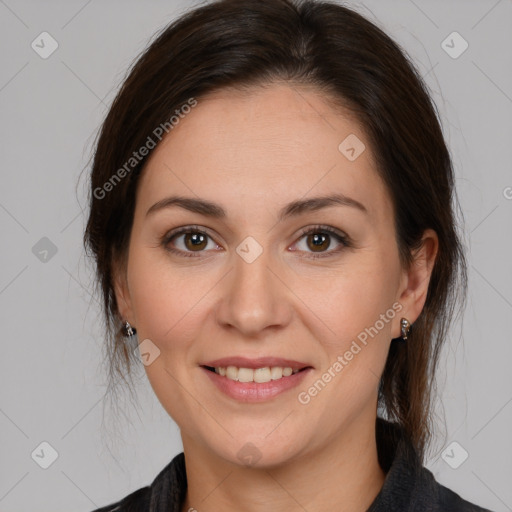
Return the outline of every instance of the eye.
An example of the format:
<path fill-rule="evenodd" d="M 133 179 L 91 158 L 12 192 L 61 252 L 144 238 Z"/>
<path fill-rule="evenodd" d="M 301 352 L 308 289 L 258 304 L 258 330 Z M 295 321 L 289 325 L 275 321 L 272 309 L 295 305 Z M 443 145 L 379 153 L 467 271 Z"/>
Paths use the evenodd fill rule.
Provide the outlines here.
<path fill-rule="evenodd" d="M 338 253 L 346 247 L 351 246 L 348 236 L 328 226 L 319 225 L 303 229 L 300 235 L 299 241 L 295 243 L 296 248 L 290 250 L 294 251 L 298 250 L 302 252 L 309 253 L 306 257 L 311 258 L 319 258 L 332 256 L 334 253 Z M 185 257 L 199 257 L 202 252 L 219 249 L 219 246 L 213 240 L 209 234 L 198 226 L 186 226 L 167 233 L 162 239 L 161 243 L 167 251 Z M 337 244 L 338 248 L 329 250 L 332 246 Z"/>
<path fill-rule="evenodd" d="M 301 238 L 295 245 L 302 251 L 311 253 L 305 257 L 314 258 L 328 257 L 333 255 L 333 253 L 338 253 L 351 245 L 347 236 L 330 227 L 320 225 L 304 229 L 301 234 Z M 337 244 L 339 248 L 331 250 L 326 250 Z"/>
<path fill-rule="evenodd" d="M 207 249 L 214 249 L 219 247 L 205 231 L 195 226 L 188 226 L 172 231 L 164 236 L 162 240 L 162 244 L 167 251 L 186 257 L 195 257 L 200 255 L 192 254 L 203 252 Z"/>

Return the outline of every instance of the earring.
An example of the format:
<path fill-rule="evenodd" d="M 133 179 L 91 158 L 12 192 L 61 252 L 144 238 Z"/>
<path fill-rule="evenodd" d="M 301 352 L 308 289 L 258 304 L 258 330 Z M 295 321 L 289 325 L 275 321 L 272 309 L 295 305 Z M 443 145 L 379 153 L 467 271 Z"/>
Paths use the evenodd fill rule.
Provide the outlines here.
<path fill-rule="evenodd" d="M 409 335 L 412 327 L 410 323 L 406 318 L 402 318 L 400 323 L 401 325 L 401 338 L 405 341 L 407 341 Z"/>
<path fill-rule="evenodd" d="M 136 334 L 136 329 L 130 325 L 128 321 L 126 321 L 125 326 L 124 324 L 123 329 L 125 337 L 129 338 Z"/>

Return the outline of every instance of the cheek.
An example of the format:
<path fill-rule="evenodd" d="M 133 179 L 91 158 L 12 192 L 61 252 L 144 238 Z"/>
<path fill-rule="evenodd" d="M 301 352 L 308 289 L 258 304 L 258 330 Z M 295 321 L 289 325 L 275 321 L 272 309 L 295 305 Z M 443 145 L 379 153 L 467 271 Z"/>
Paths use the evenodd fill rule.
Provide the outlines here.
<path fill-rule="evenodd" d="M 365 404 L 372 403 L 375 397 L 379 381 L 378 377 L 383 370 L 388 353 L 394 319 L 398 314 L 393 306 L 395 302 L 395 287 L 398 265 L 394 264 L 391 255 L 368 250 L 364 253 L 360 253 L 344 266 L 327 278 L 312 280 L 309 286 L 302 286 L 298 294 L 317 316 L 315 336 L 322 345 L 325 355 L 322 371 L 325 378 L 323 382 L 332 381 L 328 389 L 317 402 L 318 407 L 324 408 L 325 414 L 335 422 L 337 411 L 329 408 L 332 403 L 344 404 L 345 413 L 357 414 Z"/>
<path fill-rule="evenodd" d="M 180 266 L 169 261 L 164 251 L 157 248 L 140 248 L 133 251 L 130 256 L 128 275 L 132 305 L 136 315 L 136 326 L 140 342 L 147 337 L 158 346 L 166 363 L 175 365 L 175 354 L 188 348 L 197 336 L 204 322 L 205 313 L 209 305 L 210 294 L 219 280 L 219 273 L 214 269 L 206 270 L 198 266 Z"/>
<path fill-rule="evenodd" d="M 133 309 L 136 314 L 138 342 L 148 339 L 158 348 L 158 356 L 144 368 L 149 382 L 163 407 L 178 424 L 184 425 L 202 412 L 195 409 L 195 402 L 191 401 L 186 391 L 190 386 L 190 369 L 192 365 L 194 340 L 198 338 L 198 331 L 203 324 L 202 317 L 206 301 L 203 297 L 212 286 L 207 275 L 199 275 L 195 277 L 185 271 L 179 271 L 166 261 L 159 249 L 136 249 L 130 254 L 129 275 L 129 283 Z"/>
<path fill-rule="evenodd" d="M 364 255 L 355 255 L 335 272 L 319 274 L 313 277 L 296 279 L 293 288 L 304 303 L 314 314 L 319 329 L 326 333 L 323 339 L 336 349 L 341 349 L 348 343 L 366 329 L 374 325 L 394 304 L 396 276 L 391 262 L 387 262 L 375 252 Z M 389 334 L 392 322 L 386 322 L 384 327 L 378 325 L 384 336 Z M 394 310 L 388 316 L 388 321 Z"/>
<path fill-rule="evenodd" d="M 130 254 L 128 273 L 128 280 L 133 309 L 136 316 L 137 330 L 140 335 L 150 339 L 158 344 L 162 343 L 172 332 L 174 326 L 185 313 L 185 306 L 187 302 L 187 288 L 181 287 L 172 273 L 170 265 L 166 265 L 161 256 L 161 248 L 134 248 Z"/>

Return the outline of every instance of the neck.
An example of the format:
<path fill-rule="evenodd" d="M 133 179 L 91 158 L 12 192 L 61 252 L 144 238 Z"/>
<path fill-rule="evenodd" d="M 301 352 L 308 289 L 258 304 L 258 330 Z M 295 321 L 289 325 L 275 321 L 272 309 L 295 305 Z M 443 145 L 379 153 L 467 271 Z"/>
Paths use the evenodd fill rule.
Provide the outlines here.
<path fill-rule="evenodd" d="M 182 512 L 194 511 L 205 512 L 222 510 L 227 512 L 236 511 L 260 512 L 271 510 L 278 512 L 292 510 L 313 512 L 329 510 L 352 511 L 366 511 L 381 489 L 386 475 L 378 464 L 374 416 L 372 421 L 364 420 L 364 427 L 358 420 L 349 425 L 333 439 L 326 439 L 324 445 L 281 465 L 270 468 L 245 468 L 228 462 L 202 449 L 190 439 L 182 434 L 188 485 L 186 498 Z"/>

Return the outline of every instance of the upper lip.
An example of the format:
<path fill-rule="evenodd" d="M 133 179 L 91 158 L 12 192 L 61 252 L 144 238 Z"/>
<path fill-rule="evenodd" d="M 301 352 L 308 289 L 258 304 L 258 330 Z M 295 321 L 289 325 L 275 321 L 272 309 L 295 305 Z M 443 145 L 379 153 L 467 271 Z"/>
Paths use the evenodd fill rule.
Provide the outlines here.
<path fill-rule="evenodd" d="M 201 364 L 201 366 L 207 366 L 215 368 L 220 367 L 234 366 L 240 368 L 240 367 L 253 369 L 267 367 L 290 367 L 294 370 L 298 370 L 312 366 L 306 363 L 293 360 L 276 357 L 266 357 L 252 358 L 252 359 L 240 356 L 233 357 L 227 357 L 209 361 Z"/>

